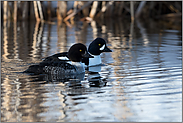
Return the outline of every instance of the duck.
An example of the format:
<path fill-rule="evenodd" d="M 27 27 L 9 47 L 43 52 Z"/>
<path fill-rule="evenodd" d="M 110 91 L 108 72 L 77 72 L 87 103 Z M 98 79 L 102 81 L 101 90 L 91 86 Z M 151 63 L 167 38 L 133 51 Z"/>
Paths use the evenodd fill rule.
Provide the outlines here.
<path fill-rule="evenodd" d="M 96 38 L 96 39 L 92 41 L 89 45 L 88 50 L 89 54 L 95 58 L 84 58 L 82 59 L 82 63 L 83 63 L 88 67 L 96 66 L 98 65 L 102 65 L 101 56 L 100 57 L 101 53 L 106 52 L 112 52 L 112 50 L 107 47 L 106 42 L 103 38 Z"/>
<path fill-rule="evenodd" d="M 72 45 L 68 51 L 69 52 L 64 52 L 55 54 L 51 56 L 49 56 L 43 59 L 43 61 L 38 64 L 33 65 L 29 66 L 27 70 L 24 71 L 24 73 L 41 74 L 58 74 L 62 75 L 69 74 L 80 74 L 85 72 L 85 69 L 83 64 L 82 61 L 83 58 L 95 58 L 89 54 L 87 50 L 87 48 L 84 44 L 80 43 L 75 43 L 77 44 Z"/>

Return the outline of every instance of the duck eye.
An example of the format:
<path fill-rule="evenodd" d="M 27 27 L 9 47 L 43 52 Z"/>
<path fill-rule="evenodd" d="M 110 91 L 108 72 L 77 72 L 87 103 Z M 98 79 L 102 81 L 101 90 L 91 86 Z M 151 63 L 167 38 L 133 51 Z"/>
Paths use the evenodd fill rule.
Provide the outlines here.
<path fill-rule="evenodd" d="M 81 48 L 79 51 L 82 52 Z"/>
<path fill-rule="evenodd" d="M 101 44 L 97 44 L 100 46 L 101 46 Z"/>

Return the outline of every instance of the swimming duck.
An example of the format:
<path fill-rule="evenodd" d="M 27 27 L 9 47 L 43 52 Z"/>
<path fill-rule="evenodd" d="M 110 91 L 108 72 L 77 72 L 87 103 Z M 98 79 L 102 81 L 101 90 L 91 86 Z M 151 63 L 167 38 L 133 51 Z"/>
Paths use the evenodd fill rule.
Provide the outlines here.
<path fill-rule="evenodd" d="M 37 65 L 33 65 L 29 66 L 29 68 L 25 71 L 23 72 L 27 73 L 42 74 L 77 74 L 79 74 L 85 72 L 85 68 L 84 67 L 82 62 L 81 64 L 82 58 L 92 58 L 94 57 L 89 54 L 85 45 L 81 43 L 78 43 L 71 46 L 68 52 L 58 53 L 51 56 L 47 57 L 41 62 Z"/>

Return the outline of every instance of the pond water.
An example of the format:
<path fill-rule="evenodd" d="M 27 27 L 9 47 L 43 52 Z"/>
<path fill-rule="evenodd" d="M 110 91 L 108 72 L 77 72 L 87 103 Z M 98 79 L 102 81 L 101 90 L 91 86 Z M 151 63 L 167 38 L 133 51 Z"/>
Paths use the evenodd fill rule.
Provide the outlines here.
<path fill-rule="evenodd" d="M 174 21 L 168 20 L 164 21 L 144 20 L 136 20 L 132 24 L 129 19 L 120 18 L 118 19 L 110 19 L 102 21 L 92 21 L 91 23 L 79 21 L 73 22 L 69 25 L 55 23 L 55 24 L 28 22 L 16 22 L 18 23 L 3 22 L 1 30 L 1 108 L 1 122 L 42 122 L 46 121 L 53 122 L 67 122 L 71 121 L 90 122 L 100 122 L 104 121 L 117 122 L 173 122 L 182 121 L 182 30 L 182 21 Z M 69 47 L 75 43 L 81 42 L 87 46 L 97 37 L 105 38 L 108 46 L 113 52 L 101 54 L 103 66 L 98 66 L 96 74 L 90 74 L 87 70 L 85 74 L 77 76 L 72 76 L 68 79 L 64 79 L 65 76 L 49 75 L 31 75 L 20 73 L 25 70 L 30 66 L 40 62 L 42 58 L 61 52 L 68 51 Z"/>

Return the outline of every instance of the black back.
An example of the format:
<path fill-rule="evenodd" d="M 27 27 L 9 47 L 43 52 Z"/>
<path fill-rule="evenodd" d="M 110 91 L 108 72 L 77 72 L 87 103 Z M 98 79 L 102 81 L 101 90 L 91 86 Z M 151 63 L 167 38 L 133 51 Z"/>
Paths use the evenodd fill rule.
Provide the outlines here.
<path fill-rule="evenodd" d="M 71 65 L 72 64 L 67 63 L 68 60 L 61 60 L 57 57 L 66 56 L 67 58 L 67 52 L 63 52 L 65 53 L 60 53 L 47 57 L 41 62 L 37 65 L 33 65 L 29 66 L 29 68 L 25 71 L 23 72 L 27 73 L 42 74 L 48 73 L 51 74 L 53 73 L 53 69 L 55 69 L 55 74 L 61 73 L 61 71 L 63 71 L 67 70 L 68 74 L 71 71 L 75 70 L 76 72 L 76 67 Z"/>

